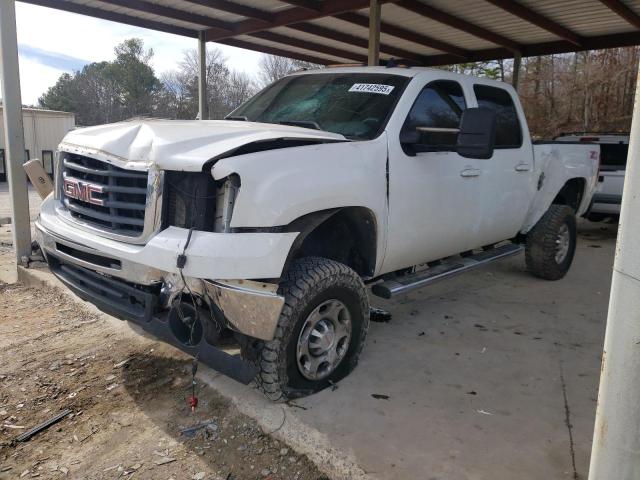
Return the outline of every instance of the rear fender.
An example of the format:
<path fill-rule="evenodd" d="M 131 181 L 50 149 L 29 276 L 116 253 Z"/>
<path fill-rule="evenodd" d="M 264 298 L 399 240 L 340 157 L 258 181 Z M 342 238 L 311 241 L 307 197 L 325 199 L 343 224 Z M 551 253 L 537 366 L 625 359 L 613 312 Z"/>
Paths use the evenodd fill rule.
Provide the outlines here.
<path fill-rule="evenodd" d="M 574 179 L 580 179 L 584 181 L 584 189 L 576 212 L 579 216 L 584 214 L 587 210 L 596 187 L 599 152 L 597 149 L 592 151 L 588 149 L 589 145 L 584 145 L 585 148 L 559 154 L 559 149 L 553 148 L 553 144 L 535 145 L 536 161 L 536 172 L 538 189 L 529 209 L 520 233 L 527 233 L 538 221 L 556 199 L 567 183 Z"/>

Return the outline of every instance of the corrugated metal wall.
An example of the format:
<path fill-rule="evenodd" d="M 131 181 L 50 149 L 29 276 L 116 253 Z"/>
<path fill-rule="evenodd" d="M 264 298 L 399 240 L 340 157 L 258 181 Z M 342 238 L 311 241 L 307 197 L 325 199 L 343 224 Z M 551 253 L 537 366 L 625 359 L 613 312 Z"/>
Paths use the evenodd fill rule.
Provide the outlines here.
<path fill-rule="evenodd" d="M 67 132 L 75 128 L 75 116 L 71 113 L 32 109 L 23 109 L 25 144 L 29 159 L 37 158 L 42 161 L 46 171 L 51 174 L 53 173 L 53 155 L 58 145 Z M 0 181 L 6 181 L 6 168 L 4 154 L 4 129 L 2 119 L 2 111 L 0 107 Z"/>

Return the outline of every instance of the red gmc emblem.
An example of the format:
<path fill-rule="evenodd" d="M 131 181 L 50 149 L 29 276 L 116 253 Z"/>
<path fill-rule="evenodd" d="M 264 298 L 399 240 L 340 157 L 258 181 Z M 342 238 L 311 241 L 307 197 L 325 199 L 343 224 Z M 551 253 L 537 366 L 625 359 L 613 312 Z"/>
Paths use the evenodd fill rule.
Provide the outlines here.
<path fill-rule="evenodd" d="M 64 193 L 68 198 L 72 198 L 84 202 L 100 206 L 104 206 L 104 200 L 95 196 L 95 194 L 102 193 L 104 192 L 104 186 L 83 182 L 73 178 L 65 178 L 63 186 L 64 188 Z"/>

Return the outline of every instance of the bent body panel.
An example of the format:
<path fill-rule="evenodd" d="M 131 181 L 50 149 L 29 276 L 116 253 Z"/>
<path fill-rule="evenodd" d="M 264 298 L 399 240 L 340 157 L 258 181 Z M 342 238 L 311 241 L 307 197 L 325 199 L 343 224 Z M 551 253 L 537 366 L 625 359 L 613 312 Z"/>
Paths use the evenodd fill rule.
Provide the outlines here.
<path fill-rule="evenodd" d="M 584 180 L 585 190 L 582 194 L 581 201 L 576 213 L 578 215 L 583 215 L 587 210 L 596 187 L 599 155 L 599 146 L 592 144 L 572 144 L 544 143 L 534 145 L 534 152 L 536 168 L 535 173 L 539 188 L 529 207 L 525 220 L 520 232 L 527 233 L 537 222 L 548 209 L 565 184 L 572 179 L 579 178 Z"/>
<path fill-rule="evenodd" d="M 231 224 L 231 228 L 284 226 L 308 214 L 341 207 L 363 207 L 374 213 L 377 232 L 377 246 L 376 275 L 382 263 L 387 227 L 387 177 L 386 173 L 387 151 L 386 133 L 374 140 L 335 144 L 327 144 L 289 148 L 284 151 L 271 151 L 254 153 L 222 159 L 214 165 L 212 172 L 215 179 L 221 179 L 235 173 L 239 175 L 242 183 L 236 200 Z"/>
<path fill-rule="evenodd" d="M 205 279 L 255 279 L 280 277 L 289 251 L 298 234 L 294 232 L 276 233 L 217 233 L 193 231 L 186 253 L 188 260 L 183 270 L 184 276 Z M 190 230 L 176 227 L 169 227 L 156 235 L 144 245 L 135 245 L 107 239 L 92 233 L 80 230 L 61 220 L 56 212 L 55 201 L 51 196 L 43 203 L 38 224 L 43 231 L 60 238 L 62 242 L 71 241 L 75 245 L 71 248 L 93 252 L 101 256 L 144 266 L 166 273 L 177 274 L 178 270 L 176 263 L 178 255 L 183 253 Z M 117 269 L 111 269 L 106 273 L 119 277 L 125 277 Z M 140 279 L 124 278 L 135 283 Z M 91 267 L 99 271 L 102 270 L 99 265 Z"/>

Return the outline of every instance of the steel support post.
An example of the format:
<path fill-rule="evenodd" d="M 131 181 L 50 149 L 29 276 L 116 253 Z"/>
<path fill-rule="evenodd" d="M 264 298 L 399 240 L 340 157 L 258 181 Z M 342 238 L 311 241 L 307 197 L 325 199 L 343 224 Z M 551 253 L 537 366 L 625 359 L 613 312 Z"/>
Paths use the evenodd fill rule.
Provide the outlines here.
<path fill-rule="evenodd" d="M 198 35 L 198 90 L 199 120 L 207 120 L 209 117 L 208 113 L 207 90 L 207 76 L 206 53 L 206 31 L 200 31 Z"/>
<path fill-rule="evenodd" d="M 517 92 L 519 85 L 519 79 L 521 67 L 521 61 L 522 59 L 521 54 L 515 54 L 513 62 L 512 85 Z"/>
<path fill-rule="evenodd" d="M 3 118 L 5 134 L 5 153 L 8 181 L 11 203 L 13 243 L 17 264 L 26 266 L 31 252 L 31 238 L 29 204 L 27 179 L 23 166 L 25 159 L 25 149 L 18 58 L 15 0 L 0 0 L 0 67 L 2 71 L 2 84 Z"/>
<path fill-rule="evenodd" d="M 638 214 L 640 210 L 640 85 L 637 81 L 628 160 L 625 177 L 624 190 L 614 265 L 604 346 L 589 476 L 589 480 L 636 480 L 640 478 L 640 220 Z"/>
<path fill-rule="evenodd" d="M 368 59 L 368 66 L 379 66 L 380 39 L 381 15 L 381 5 L 380 0 L 370 0 L 369 27 Z"/>

